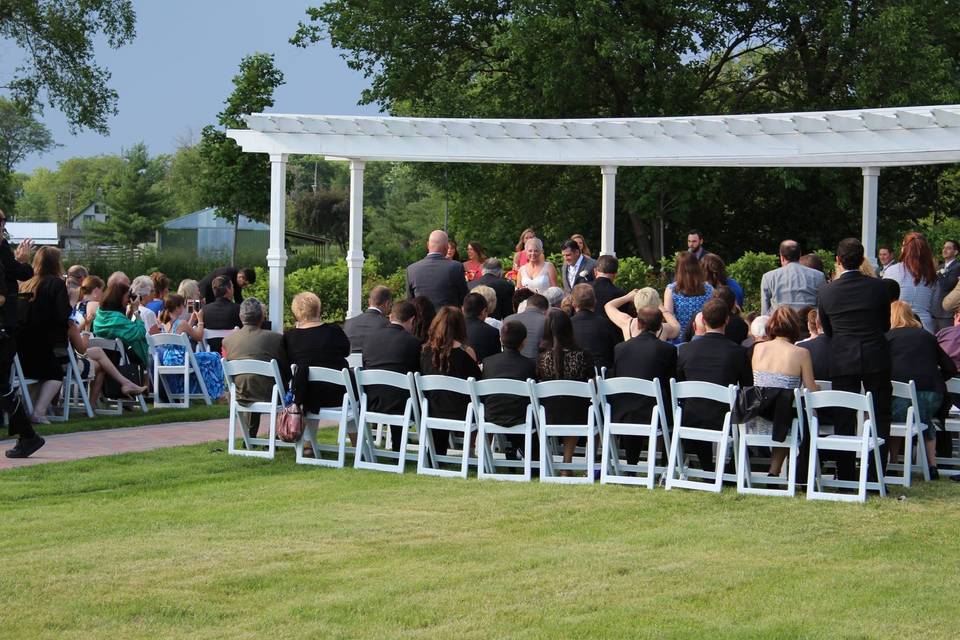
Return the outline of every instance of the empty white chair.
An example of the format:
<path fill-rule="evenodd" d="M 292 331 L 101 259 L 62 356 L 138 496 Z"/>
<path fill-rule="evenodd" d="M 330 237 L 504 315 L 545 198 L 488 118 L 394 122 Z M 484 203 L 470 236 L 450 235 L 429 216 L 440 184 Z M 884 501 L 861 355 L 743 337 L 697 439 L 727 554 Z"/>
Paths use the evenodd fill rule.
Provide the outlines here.
<path fill-rule="evenodd" d="M 407 459 L 407 446 L 410 440 L 410 426 L 420 424 L 420 410 L 413 373 L 405 374 L 381 370 L 366 370 L 358 367 L 355 372 L 359 396 L 359 412 L 358 431 L 354 462 L 356 468 L 403 473 Z M 371 394 L 378 391 L 371 387 L 391 388 L 406 394 L 403 411 L 398 414 L 372 411 L 369 407 Z M 402 428 L 398 450 L 380 448 L 372 430 L 372 425 Z M 394 460 L 396 462 L 381 462 L 381 459 Z"/>
<path fill-rule="evenodd" d="M 603 409 L 603 429 L 601 461 L 601 484 L 611 483 L 641 485 L 653 490 L 657 473 L 664 473 L 665 467 L 656 468 L 657 442 L 662 439 L 664 452 L 669 451 L 670 433 L 659 379 L 650 380 L 626 377 L 610 379 L 598 378 L 598 391 Z M 643 396 L 654 401 L 649 424 L 614 422 L 612 418 L 611 396 L 634 395 Z M 619 436 L 647 437 L 646 461 L 631 465 L 620 458 Z M 635 474 L 625 476 L 625 472 Z"/>
<path fill-rule="evenodd" d="M 952 408 L 950 414 L 944 421 L 944 431 L 951 435 L 951 448 L 950 455 L 946 456 L 937 456 L 936 461 L 941 474 L 948 475 L 960 474 L 960 453 L 956 450 L 960 440 L 957 436 L 960 432 L 960 415 Z M 946 385 L 948 394 L 960 395 L 960 377 L 954 377 L 947 381 Z"/>
<path fill-rule="evenodd" d="M 466 380 L 444 375 L 422 375 L 415 373 L 415 384 L 420 404 L 419 443 L 417 473 L 426 475 L 467 477 L 470 463 L 469 448 L 472 435 L 476 429 L 474 406 L 472 402 L 468 403 L 464 418 L 450 419 L 431 416 L 427 392 L 440 391 L 453 392 L 469 397 L 471 393 L 470 385 L 472 378 Z M 436 452 L 433 436 L 434 431 L 443 432 L 443 436 L 448 438 L 455 433 L 463 437 L 462 456 L 440 455 Z M 439 467 L 443 464 L 460 464 L 460 471 L 453 471 Z"/>
<path fill-rule="evenodd" d="M 883 442 L 876 434 L 874 405 L 871 393 L 862 394 L 840 391 L 823 391 L 813 392 L 803 390 L 810 435 L 810 444 L 807 498 L 812 499 L 865 502 L 867 489 L 878 490 L 881 496 L 886 496 L 879 449 Z M 819 453 L 822 449 L 859 454 L 860 460 L 859 480 L 851 481 L 821 476 Z M 855 435 L 820 435 L 816 409 L 835 408 L 854 410 L 858 413 L 859 434 Z M 857 490 L 857 495 L 823 491 L 824 487 L 853 488 Z M 867 482 L 869 460 L 872 454 L 878 481 Z"/>
<path fill-rule="evenodd" d="M 277 415 L 283 407 L 282 401 L 284 388 L 277 361 L 274 359 L 269 362 L 254 360 L 223 360 L 223 367 L 230 394 L 228 442 L 228 452 L 235 455 L 269 458 L 274 458 L 276 446 L 294 446 L 287 443 L 278 443 L 276 436 L 276 421 Z M 270 399 L 246 404 L 238 402 L 235 376 L 243 374 L 263 376 L 272 379 L 273 383 Z M 237 424 L 240 414 L 259 414 L 269 416 L 269 434 L 267 438 L 251 437 L 246 428 L 241 425 L 240 430 L 244 443 L 245 449 L 236 448 Z M 267 451 L 253 449 L 254 446 L 267 446 Z"/>
<path fill-rule="evenodd" d="M 767 495 L 776 496 L 780 495 L 792 497 L 796 494 L 796 477 L 800 437 L 804 426 L 801 389 L 793 389 L 794 400 L 793 407 L 795 414 L 786 441 L 782 442 L 774 440 L 772 435 L 748 433 L 745 424 L 738 424 L 737 463 L 737 492 L 743 494 Z M 778 448 L 787 447 L 789 452 L 785 462 L 788 466 L 786 479 L 779 477 L 771 477 L 766 472 L 756 473 L 752 472 L 749 451 L 750 446 L 757 447 Z M 776 485 L 783 485 L 785 488 L 770 488 Z M 754 484 L 767 485 L 763 487 L 755 487 Z"/>
<path fill-rule="evenodd" d="M 671 401 L 674 418 L 672 438 L 668 458 L 668 466 L 665 486 L 667 490 L 674 488 L 686 488 L 720 493 L 725 477 L 726 459 L 734 439 L 731 426 L 731 413 L 737 389 L 734 385 L 725 386 L 699 381 L 685 381 L 681 382 L 671 379 Z M 680 401 L 692 398 L 710 400 L 728 405 L 722 421 L 716 429 L 684 426 L 683 411 Z M 709 443 L 716 446 L 716 465 L 714 471 L 687 468 L 681 441 L 685 439 Z M 731 475 L 730 480 L 735 481 L 736 477 Z M 689 480 L 696 477 L 702 480 Z"/>
<path fill-rule="evenodd" d="M 211 350 L 207 340 L 214 339 L 224 339 L 239 329 L 235 327 L 236 328 L 222 330 L 204 329 L 203 338 L 196 346 L 196 352 L 204 351 L 209 353 Z"/>
<path fill-rule="evenodd" d="M 925 480 L 930 481 L 930 473 L 923 433 L 927 426 L 921 422 L 919 404 L 915 382 L 911 380 L 907 383 L 892 381 L 893 397 L 905 399 L 910 401 L 906 414 L 904 422 L 891 422 L 890 436 L 904 438 L 904 444 L 902 452 L 903 464 L 897 463 L 891 459 L 887 466 L 887 472 L 885 476 L 885 483 L 911 487 L 912 473 L 915 466 L 919 468 Z M 900 475 L 895 475 L 897 471 L 901 471 Z M 916 445 L 913 444 L 916 437 Z"/>
<path fill-rule="evenodd" d="M 599 433 L 600 425 L 599 400 L 596 395 L 593 379 L 585 382 L 565 380 L 537 382 L 529 381 L 529 394 L 534 405 L 540 446 L 540 482 L 575 483 L 594 483 L 596 437 Z M 547 419 L 546 409 L 542 400 L 557 397 L 574 397 L 581 398 L 589 402 L 587 411 L 586 422 L 571 422 L 567 423 L 551 422 Z M 553 459 L 559 454 L 552 439 L 564 437 L 586 437 L 586 444 L 583 462 L 572 461 L 567 463 Z M 586 475 L 581 477 L 556 475 L 558 470 L 581 471 Z"/>
<path fill-rule="evenodd" d="M 348 447 L 349 433 L 356 433 L 357 417 L 357 403 L 348 368 L 337 370 L 328 368 L 311 366 L 308 371 L 308 384 L 317 382 L 331 384 L 341 387 L 343 391 L 340 406 L 321 407 L 318 411 L 304 414 L 304 429 L 303 436 L 296 444 L 296 462 L 338 468 L 343 468 L 348 452 L 353 453 L 352 447 Z M 332 420 L 338 422 L 337 445 L 319 444 L 316 438 L 318 422 L 322 420 Z M 308 457 L 303 454 L 304 442 L 310 442 L 314 456 Z M 337 454 L 333 460 L 322 456 L 324 452 Z"/>
<path fill-rule="evenodd" d="M 527 384 L 514 379 L 490 379 L 472 382 L 472 401 L 475 408 L 478 431 L 477 439 L 478 479 L 492 479 L 514 481 L 530 481 L 532 472 L 534 413 Z M 493 395 L 527 399 L 524 421 L 518 424 L 504 425 L 490 421 L 485 402 Z M 489 440 L 494 440 L 499 436 L 519 435 L 523 437 L 523 446 L 520 460 L 498 459 Z M 523 473 L 497 473 L 498 468 L 521 468 Z"/>
<path fill-rule="evenodd" d="M 187 334 L 159 333 L 154 335 L 148 335 L 147 340 L 151 357 L 153 373 L 152 377 L 154 393 L 153 404 L 154 408 L 189 408 L 191 398 L 202 399 L 208 405 L 212 404 L 209 394 L 194 353 L 191 349 Z M 163 365 L 161 354 L 164 347 L 180 348 L 184 353 L 183 362 L 179 365 Z M 182 394 L 175 394 L 171 392 L 167 377 L 172 375 L 183 376 L 183 389 Z M 195 375 L 201 394 L 190 394 L 190 380 L 191 374 Z M 161 402 L 160 396 L 161 385 L 167 397 L 167 402 Z M 182 400 L 175 400 L 176 395 L 182 396 Z"/>

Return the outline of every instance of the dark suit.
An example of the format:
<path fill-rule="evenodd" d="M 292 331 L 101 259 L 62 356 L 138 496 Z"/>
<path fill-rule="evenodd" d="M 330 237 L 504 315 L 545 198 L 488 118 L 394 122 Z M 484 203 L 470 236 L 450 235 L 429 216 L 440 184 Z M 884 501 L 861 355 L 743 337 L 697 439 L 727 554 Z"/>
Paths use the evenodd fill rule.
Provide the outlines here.
<path fill-rule="evenodd" d="M 960 278 L 960 257 L 957 257 L 945 271 L 943 275 L 938 275 L 936 294 L 932 305 L 931 314 L 934 318 L 937 331 L 953 325 L 953 313 L 949 311 L 944 310 L 942 304 L 943 298 L 955 288 Z"/>
<path fill-rule="evenodd" d="M 201 296 L 204 296 L 206 302 L 210 303 L 214 302 L 215 298 L 212 288 L 212 283 L 214 279 L 220 276 L 225 276 L 232 282 L 234 295 L 234 302 L 239 305 L 243 301 L 242 290 L 237 279 L 239 269 L 235 267 L 223 267 L 215 270 L 202 279 L 198 284 Z"/>
<path fill-rule="evenodd" d="M 568 275 L 568 265 L 564 262 L 559 271 L 558 276 L 562 283 L 563 290 L 565 294 L 570 294 L 574 286 L 583 283 L 592 283 L 595 279 L 594 270 L 596 266 L 596 260 L 583 255 L 575 274 L 572 284 Z"/>
<path fill-rule="evenodd" d="M 597 314 L 607 319 L 607 317 L 604 307 L 609 302 L 626 294 L 624 290 L 615 285 L 613 281 L 606 277 L 597 277 L 593 283 L 596 300 L 596 304 L 595 309 Z M 632 302 L 622 305 L 620 310 L 631 315 L 637 315 Z M 622 333 L 618 328 L 617 332 L 622 340 Z"/>
<path fill-rule="evenodd" d="M 592 311 L 580 310 L 571 317 L 572 326 L 574 337 L 578 345 L 592 355 L 596 367 L 603 367 L 612 368 L 614 359 L 614 349 L 617 343 L 611 322 Z"/>
<path fill-rule="evenodd" d="M 527 337 L 523 348 L 521 351 L 522 355 L 532 360 L 536 361 L 539 351 L 539 344 L 544 332 L 545 322 L 545 313 L 537 309 L 530 308 L 521 313 L 511 315 L 505 318 L 503 322 L 517 321 L 522 323 L 527 330 Z"/>
<path fill-rule="evenodd" d="M 409 266 L 406 271 L 407 290 L 408 298 L 412 299 L 417 296 L 425 296 L 432 302 L 438 311 L 441 306 L 452 305 L 459 307 L 468 292 L 463 265 L 459 261 L 446 259 L 438 253 L 430 253 L 423 259 Z"/>
<path fill-rule="evenodd" d="M 504 349 L 503 351 L 491 356 L 484 361 L 481 379 L 485 380 L 494 379 L 509 379 L 523 381 L 536 378 L 536 363 L 515 350 Z M 502 426 L 512 426 L 524 422 L 529 399 L 521 397 L 497 395 L 491 395 L 484 400 L 485 414 L 486 420 Z"/>
<path fill-rule="evenodd" d="M 703 381 L 725 386 L 733 384 L 743 387 L 753 385 L 751 365 L 747 349 L 730 341 L 723 333 L 709 332 L 691 342 L 682 344 L 678 350 L 677 371 L 677 381 Z M 709 400 L 691 398 L 683 402 L 683 426 L 718 429 L 722 426 L 724 415 L 730 408 L 726 405 Z M 714 470 L 710 443 L 691 442 L 686 448 L 688 452 L 697 454 L 703 469 Z"/>
<path fill-rule="evenodd" d="M 820 380 L 830 380 L 830 337 L 823 333 L 815 338 L 797 343 L 797 346 L 807 349 L 810 353 L 813 365 L 813 370 L 815 379 Z"/>
<path fill-rule="evenodd" d="M 677 349 L 672 345 L 657 338 L 655 334 L 644 332 L 631 339 L 616 346 L 614 360 L 616 377 L 630 377 L 648 380 L 659 379 L 665 413 L 668 420 L 673 421 L 669 407 L 670 397 L 670 379 L 677 376 Z M 611 396 L 612 419 L 616 422 L 641 423 L 649 423 L 651 411 L 655 404 L 654 400 L 643 396 L 631 395 Z M 627 462 L 634 465 L 639 459 L 644 439 L 639 436 L 624 436 L 623 440 L 627 453 Z"/>
<path fill-rule="evenodd" d="M 496 310 L 491 314 L 495 319 L 500 320 L 513 313 L 512 299 L 515 291 L 515 284 L 507 279 L 489 274 L 485 274 L 478 278 L 467 284 L 471 291 L 477 286 L 484 285 L 490 287 L 496 293 L 497 301 Z"/>
<path fill-rule="evenodd" d="M 203 307 L 204 328 L 212 330 L 227 330 L 237 328 L 241 326 L 239 314 L 239 305 L 224 298 L 218 298 Z M 221 353 L 222 338 L 212 338 L 207 341 L 212 353 Z"/>
<path fill-rule="evenodd" d="M 385 317 L 379 309 L 373 308 L 369 308 L 360 314 L 346 320 L 344 324 L 344 330 L 351 344 L 351 353 L 363 352 L 368 337 L 378 330 L 383 328 L 390 324 L 389 320 Z"/>
<path fill-rule="evenodd" d="M 489 357 L 500 352 L 501 348 L 499 335 L 499 331 L 478 318 L 474 317 L 466 317 L 466 323 L 467 337 L 466 344 L 474 349 L 479 362 L 484 362 Z"/>
<path fill-rule="evenodd" d="M 364 370 L 385 370 L 399 373 L 420 372 L 420 362 L 421 342 L 414 336 L 406 331 L 401 325 L 391 323 L 370 334 L 366 343 L 362 358 Z M 406 401 L 410 396 L 409 392 L 391 387 L 373 387 L 368 388 L 368 410 L 376 412 L 398 414 L 403 412 Z M 400 427 L 391 427 L 391 437 L 394 450 L 399 450 L 402 432 Z"/>
<path fill-rule="evenodd" d="M 890 351 L 885 335 L 890 325 L 890 305 L 886 287 L 880 279 L 867 277 L 857 271 L 847 271 L 820 289 L 818 303 L 824 334 L 830 337 L 830 370 L 833 389 L 860 394 L 861 386 L 873 395 L 877 432 L 880 439 L 889 437 L 892 392 Z M 853 453 L 837 452 L 838 477 L 850 480 L 856 479 L 855 458 Z M 851 411 L 836 412 L 835 425 L 838 435 L 852 435 L 856 433 L 855 413 Z M 886 445 L 882 445 L 880 453 L 882 464 L 886 466 Z"/>

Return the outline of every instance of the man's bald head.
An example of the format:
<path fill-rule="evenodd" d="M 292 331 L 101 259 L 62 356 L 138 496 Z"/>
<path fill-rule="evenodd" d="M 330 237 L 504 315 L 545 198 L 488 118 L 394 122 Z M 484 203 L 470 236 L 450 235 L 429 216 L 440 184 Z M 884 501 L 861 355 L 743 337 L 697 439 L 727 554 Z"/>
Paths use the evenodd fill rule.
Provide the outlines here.
<path fill-rule="evenodd" d="M 107 286 L 109 287 L 115 284 L 123 283 L 129 286 L 130 284 L 130 279 L 124 272 L 118 271 L 111 274 L 108 279 Z"/>
<path fill-rule="evenodd" d="M 443 230 L 433 230 L 429 237 L 427 247 L 429 253 L 439 253 L 445 256 L 448 248 L 448 236 Z"/>

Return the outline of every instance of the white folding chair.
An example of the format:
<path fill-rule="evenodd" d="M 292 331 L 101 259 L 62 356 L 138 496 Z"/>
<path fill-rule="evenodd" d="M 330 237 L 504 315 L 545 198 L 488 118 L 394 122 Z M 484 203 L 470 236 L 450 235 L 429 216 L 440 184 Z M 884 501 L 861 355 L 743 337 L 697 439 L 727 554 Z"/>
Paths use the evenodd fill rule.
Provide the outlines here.
<path fill-rule="evenodd" d="M 474 403 L 469 402 L 463 419 L 448 419 L 431 416 L 427 393 L 435 391 L 455 392 L 470 398 L 471 392 L 470 384 L 473 378 L 467 380 L 443 375 L 430 375 L 422 376 L 415 372 L 415 385 L 420 403 L 419 443 L 417 473 L 427 475 L 459 477 L 467 478 L 470 463 L 476 460 L 469 457 L 469 449 L 471 436 L 476 429 Z M 432 431 L 441 431 L 448 437 L 455 434 L 463 436 L 462 456 L 437 455 L 433 439 Z M 460 471 L 455 471 L 441 468 L 440 464 L 460 464 Z"/>
<path fill-rule="evenodd" d="M 39 382 L 39 380 L 29 379 L 24 376 L 19 356 L 15 353 L 11 369 L 11 376 L 10 387 L 18 386 L 26 412 L 30 415 L 33 415 L 34 406 L 29 391 L 29 385 Z"/>
<path fill-rule="evenodd" d="M 937 456 L 936 460 L 938 468 L 941 474 L 946 475 L 953 475 L 960 474 L 960 452 L 956 449 L 960 443 L 960 413 L 958 413 L 957 407 L 952 407 L 948 416 L 944 421 L 944 430 L 947 434 L 951 434 L 951 451 L 949 456 Z M 960 377 L 954 377 L 946 382 L 947 390 L 948 394 L 960 395 Z"/>
<path fill-rule="evenodd" d="M 410 424 L 418 425 L 420 421 L 420 410 L 413 373 L 405 374 L 381 370 L 366 370 L 358 367 L 355 372 L 359 396 L 359 415 L 357 445 L 355 450 L 354 467 L 358 468 L 399 473 L 404 473 L 405 464 L 408 459 L 407 448 L 410 438 Z M 389 387 L 405 391 L 407 395 L 402 413 L 398 414 L 371 411 L 369 408 L 370 394 L 377 391 L 370 387 Z M 379 443 L 371 429 L 371 425 L 376 425 L 378 430 L 383 426 L 395 426 L 403 429 L 398 451 L 379 447 Z M 383 463 L 381 459 L 395 459 L 397 462 Z M 410 459 L 416 460 L 418 454 L 414 453 Z"/>
<path fill-rule="evenodd" d="M 114 339 L 91 337 L 88 340 L 88 347 L 98 347 L 106 351 L 114 351 L 118 353 L 119 361 L 119 365 L 125 365 L 130 363 L 127 353 L 122 341 L 118 338 Z M 142 394 L 138 394 L 135 398 L 124 398 L 110 399 L 117 404 L 113 409 L 98 409 L 96 412 L 100 414 L 115 415 L 122 415 L 124 403 L 136 403 L 144 414 L 149 411 L 145 400 Z M 98 398 L 92 399 L 96 402 Z"/>
<path fill-rule="evenodd" d="M 295 446 L 289 443 L 278 442 L 276 436 L 276 416 L 282 408 L 284 388 L 277 361 L 273 359 L 269 362 L 254 360 L 223 360 L 223 367 L 230 394 L 228 444 L 228 452 L 235 455 L 269 458 L 273 458 L 277 446 Z M 273 383 L 270 400 L 242 404 L 238 401 L 235 377 L 239 375 L 257 375 L 272 379 Z M 269 415 L 269 434 L 267 438 L 251 437 L 246 428 L 241 425 L 240 430 L 246 448 L 240 450 L 236 446 L 237 422 L 241 413 Z M 253 446 L 266 446 L 267 451 L 253 450 Z"/>
<path fill-rule="evenodd" d="M 920 419 L 920 411 L 915 382 L 912 380 L 908 383 L 892 381 L 893 397 L 909 400 L 911 404 L 907 409 L 905 421 L 901 423 L 891 422 L 890 436 L 904 438 L 904 444 L 902 454 L 903 464 L 892 460 L 888 462 L 884 483 L 911 487 L 913 469 L 918 466 L 926 482 L 930 480 L 930 473 L 923 433 L 927 425 L 923 424 Z M 916 447 L 914 450 L 914 438 L 916 438 Z M 901 475 L 895 475 L 898 470 Z"/>
<path fill-rule="evenodd" d="M 513 481 L 530 481 L 532 474 L 532 452 L 534 421 L 533 409 L 527 384 L 514 379 L 490 379 L 472 382 L 471 397 L 475 408 L 478 431 L 477 439 L 478 479 L 491 479 Z M 514 425 L 503 425 L 487 420 L 485 401 L 494 395 L 528 399 L 524 421 Z M 500 436 L 521 435 L 523 439 L 522 459 L 516 460 L 498 458 L 495 454 L 491 441 Z M 521 468 L 523 473 L 498 473 L 498 468 Z"/>
<path fill-rule="evenodd" d="M 823 391 L 813 392 L 803 390 L 810 435 L 810 444 L 807 498 L 812 499 L 865 502 L 867 490 L 878 490 L 881 496 L 886 496 L 879 449 L 883 442 L 876 434 L 873 398 L 871 393 L 862 394 L 840 391 Z M 859 454 L 860 462 L 859 481 L 850 481 L 821 476 L 819 453 L 822 449 Z M 836 408 L 856 411 L 858 415 L 859 433 L 855 435 L 820 435 L 816 409 Z M 878 482 L 867 482 L 868 460 L 873 455 Z M 856 495 L 824 491 L 826 487 L 858 489 Z"/>
<path fill-rule="evenodd" d="M 542 382 L 528 382 L 530 396 L 534 406 L 540 443 L 540 481 L 573 484 L 594 483 L 596 437 L 600 431 L 599 401 L 597 397 L 593 380 L 584 382 L 565 380 L 555 380 Z M 578 397 L 589 401 L 586 423 L 564 423 L 548 422 L 542 400 L 556 397 Z M 560 454 L 551 438 L 568 437 L 586 437 L 586 444 L 583 462 L 572 461 L 567 463 L 553 459 Z M 585 475 L 581 477 L 556 475 L 557 470 L 582 471 Z"/>
<path fill-rule="evenodd" d="M 93 418 L 95 413 L 90 401 L 89 392 L 89 387 L 95 376 L 92 362 L 88 375 L 84 377 L 72 346 L 68 343 L 65 349 L 68 358 L 66 370 L 61 389 L 62 412 L 61 416 L 50 416 L 51 419 L 68 421 L 71 409 L 75 408 L 83 410 L 89 418 Z"/>
<path fill-rule="evenodd" d="M 793 408 L 795 412 L 785 443 L 777 441 L 770 435 L 748 433 L 745 424 L 738 424 L 737 467 L 737 493 L 745 494 L 794 497 L 796 493 L 796 478 L 799 442 L 804 426 L 801 389 L 794 389 Z M 749 447 L 781 448 L 785 446 L 790 450 L 785 461 L 787 465 L 787 477 L 771 477 L 766 472 L 754 473 L 751 467 Z M 783 486 L 786 488 L 771 488 L 771 486 Z M 755 487 L 754 484 L 766 485 L 762 487 Z"/>
<path fill-rule="evenodd" d="M 235 327 L 236 328 L 222 330 L 204 329 L 202 340 L 196 344 L 195 352 L 200 352 L 202 351 L 207 352 L 211 351 L 208 340 L 213 339 L 221 339 L 228 337 L 239 329 Z"/>
<path fill-rule="evenodd" d="M 362 366 L 362 354 L 358 352 L 350 353 L 347 358 L 347 363 L 349 368 L 354 369 L 358 368 Z"/>
<path fill-rule="evenodd" d="M 304 428 L 303 437 L 296 443 L 297 463 L 309 464 L 335 468 L 343 468 L 348 453 L 354 453 L 353 447 L 348 446 L 348 432 L 355 432 L 357 423 L 357 402 L 349 370 L 345 368 L 341 370 L 312 366 L 308 369 L 308 383 L 328 383 L 344 388 L 340 406 L 321 407 L 318 411 L 304 414 Z M 319 444 L 316 438 L 318 423 L 322 420 L 332 420 L 338 423 L 337 445 Z M 313 451 L 313 457 L 304 456 L 304 442 L 309 442 Z M 322 457 L 323 452 L 336 454 L 336 458 L 332 459 Z"/>
<path fill-rule="evenodd" d="M 211 405 L 211 400 L 194 353 L 191 349 L 189 339 L 186 334 L 159 333 L 147 336 L 152 365 L 152 373 L 154 394 L 153 401 L 154 408 L 189 408 L 191 398 L 202 399 L 207 405 Z M 180 348 L 184 355 L 182 364 L 177 365 L 163 365 L 161 355 L 163 347 L 171 347 Z M 168 377 L 172 375 L 183 376 L 183 389 L 182 394 L 175 394 L 170 391 Z M 190 394 L 190 379 L 191 373 L 195 375 L 200 390 L 199 394 Z M 161 402 L 160 395 L 161 385 L 167 397 L 167 402 Z M 174 400 L 177 395 L 183 396 L 181 401 Z"/>
<path fill-rule="evenodd" d="M 671 379 L 671 401 L 674 418 L 672 438 L 668 458 L 668 465 L 665 486 L 667 490 L 674 488 L 685 488 L 720 493 L 724 479 L 736 482 L 736 476 L 725 474 L 726 461 L 731 445 L 735 445 L 731 424 L 732 407 L 736 399 L 737 386 L 733 385 L 725 386 L 699 381 L 685 381 L 681 382 Z M 680 400 L 692 398 L 709 400 L 728 405 L 720 426 L 716 429 L 684 426 L 683 411 Z M 711 443 L 716 446 L 716 461 L 715 470 L 692 469 L 687 466 L 682 447 L 682 439 Z M 689 478 L 700 478 L 693 481 Z"/>
<path fill-rule="evenodd" d="M 628 377 L 619 377 L 611 379 L 598 378 L 598 391 L 604 412 L 601 463 L 601 484 L 614 483 L 646 486 L 649 490 L 654 488 L 657 474 L 665 472 L 665 467 L 656 467 L 657 441 L 662 438 L 665 453 L 669 449 L 670 433 L 659 379 L 650 380 Z M 654 399 L 655 405 L 652 410 L 649 424 L 616 422 L 612 418 L 611 396 L 634 395 Z M 629 464 L 621 459 L 619 441 L 619 436 L 647 437 L 646 461 L 640 461 L 636 464 Z"/>

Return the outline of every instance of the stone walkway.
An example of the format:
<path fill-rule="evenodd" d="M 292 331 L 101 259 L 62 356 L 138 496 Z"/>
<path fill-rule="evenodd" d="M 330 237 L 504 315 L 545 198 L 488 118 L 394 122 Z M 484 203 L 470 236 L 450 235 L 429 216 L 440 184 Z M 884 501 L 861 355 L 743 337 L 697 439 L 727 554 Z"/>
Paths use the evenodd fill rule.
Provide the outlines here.
<path fill-rule="evenodd" d="M 195 444 L 220 440 L 226 445 L 227 419 L 205 421 L 173 423 L 45 436 L 46 445 L 28 459 L 10 459 L 0 453 L 0 470 L 53 462 L 58 462 L 123 453 L 147 451 L 158 448 Z M 13 440 L 0 441 L 0 451 L 5 451 L 15 444 Z"/>

